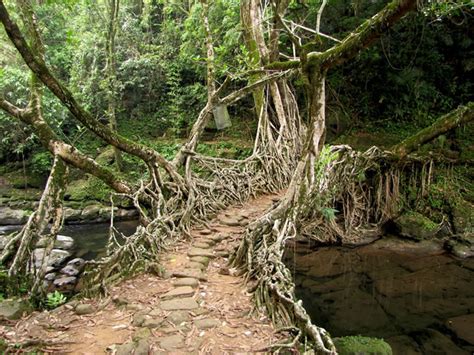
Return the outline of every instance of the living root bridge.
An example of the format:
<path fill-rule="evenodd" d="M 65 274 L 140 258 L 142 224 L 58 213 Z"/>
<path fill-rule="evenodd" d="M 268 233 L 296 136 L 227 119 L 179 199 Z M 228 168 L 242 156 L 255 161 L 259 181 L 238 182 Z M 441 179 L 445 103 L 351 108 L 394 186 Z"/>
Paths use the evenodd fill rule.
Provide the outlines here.
<path fill-rule="evenodd" d="M 420 198 L 426 193 L 433 176 L 434 165 L 432 161 L 410 157 L 400 160 L 394 153 L 382 151 L 374 147 L 362 153 L 353 150 L 347 146 L 333 146 L 324 148 L 315 169 L 316 180 L 308 187 L 297 192 L 289 199 L 283 199 L 280 204 L 257 221 L 250 225 L 238 250 L 231 258 L 232 265 L 245 270 L 247 274 L 247 280 L 257 280 L 254 296 L 257 307 L 265 309 L 277 325 L 284 328 L 293 328 L 298 330 L 295 339 L 307 338 L 318 352 L 327 354 L 334 353 L 335 349 L 329 336 L 325 330 L 313 324 L 299 300 L 295 296 L 295 287 L 290 270 L 282 262 L 286 241 L 295 238 L 307 238 L 327 243 L 340 242 L 354 242 L 368 233 L 380 232 L 382 225 L 398 213 L 402 202 L 406 202 L 406 194 L 409 189 Z M 296 342 L 292 342 L 289 346 L 293 347 Z"/>

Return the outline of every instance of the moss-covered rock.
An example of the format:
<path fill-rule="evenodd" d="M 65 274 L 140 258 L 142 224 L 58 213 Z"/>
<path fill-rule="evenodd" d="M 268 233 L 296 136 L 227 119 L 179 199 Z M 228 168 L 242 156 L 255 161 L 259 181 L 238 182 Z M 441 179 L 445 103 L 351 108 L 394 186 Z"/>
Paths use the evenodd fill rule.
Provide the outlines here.
<path fill-rule="evenodd" d="M 348 337 L 335 338 L 334 341 L 338 354 L 343 355 L 351 355 L 355 354 L 360 355 L 371 354 L 390 355 L 392 354 L 392 350 L 389 344 L 382 339 L 368 337 L 358 336 L 346 336 Z"/>
<path fill-rule="evenodd" d="M 398 232 L 401 236 L 417 240 L 428 239 L 434 237 L 438 230 L 438 225 L 434 222 L 428 218 L 417 212 L 410 211 L 404 213 L 400 216 L 394 221 L 397 228 Z"/>
<path fill-rule="evenodd" d="M 464 200 L 458 200 L 452 207 L 452 211 L 453 221 L 455 232 L 459 234 L 464 233 L 474 233 L 474 204 Z"/>
<path fill-rule="evenodd" d="M 15 320 L 21 318 L 25 313 L 30 312 L 32 308 L 28 301 L 20 299 L 8 299 L 0 302 L 0 319 L 5 318 L 11 320 Z"/>

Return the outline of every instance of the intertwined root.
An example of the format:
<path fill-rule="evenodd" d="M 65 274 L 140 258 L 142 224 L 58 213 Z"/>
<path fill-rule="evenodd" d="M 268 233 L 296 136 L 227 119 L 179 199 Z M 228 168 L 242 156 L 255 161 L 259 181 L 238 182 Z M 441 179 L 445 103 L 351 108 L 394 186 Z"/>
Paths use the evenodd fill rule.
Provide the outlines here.
<path fill-rule="evenodd" d="M 131 199 L 139 212 L 142 224 L 132 236 L 125 239 L 126 243 L 120 246 L 115 235 L 117 232 L 111 224 L 111 234 L 107 256 L 101 260 L 89 262 L 86 268 L 84 280 L 89 284 L 88 290 L 106 290 L 107 285 L 117 280 L 123 275 L 145 267 L 147 263 L 158 262 L 159 252 L 179 238 L 189 235 L 190 226 L 194 224 L 205 224 L 208 218 L 233 203 L 245 201 L 258 194 L 279 191 L 287 186 L 293 174 L 298 158 L 301 154 L 301 137 L 304 129 L 301 124 L 295 98 L 287 85 L 284 83 L 280 85 L 286 104 L 285 112 L 281 112 L 278 117 L 269 113 L 269 106 L 261 112 L 254 150 L 251 156 L 243 160 L 217 158 L 201 155 L 193 151 L 184 151 L 183 176 L 184 183 L 180 184 L 162 179 L 160 170 L 155 167 L 149 167 L 151 178 L 147 184 L 142 183 L 139 189 L 132 195 L 119 195 Z"/>
<path fill-rule="evenodd" d="M 316 350 L 322 353 L 333 353 L 335 349 L 330 337 L 324 329 L 313 325 L 301 302 L 296 299 L 291 272 L 282 261 L 286 241 L 297 236 L 315 239 L 321 242 L 352 241 L 375 229 L 380 229 L 381 225 L 398 212 L 405 193 L 400 184 L 410 185 L 411 190 L 423 195 L 431 180 L 433 166 L 432 162 L 421 162 L 414 160 L 405 160 L 402 165 L 392 154 L 378 150 L 374 147 L 363 153 L 357 152 L 346 146 L 334 146 L 321 151 L 319 162 L 315 167 L 313 183 L 309 184 L 302 162 L 290 184 L 286 195 L 275 208 L 248 227 L 240 246 L 231 259 L 232 265 L 246 271 L 247 279 L 258 280 L 254 296 L 257 307 L 265 309 L 275 323 L 282 327 L 295 327 L 300 330 L 295 339 L 304 336 L 312 342 Z"/>

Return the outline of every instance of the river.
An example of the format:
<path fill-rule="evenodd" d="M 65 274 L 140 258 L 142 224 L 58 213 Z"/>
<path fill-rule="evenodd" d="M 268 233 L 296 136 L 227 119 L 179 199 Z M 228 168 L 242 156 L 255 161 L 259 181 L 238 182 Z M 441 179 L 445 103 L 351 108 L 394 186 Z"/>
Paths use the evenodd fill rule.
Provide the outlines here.
<path fill-rule="evenodd" d="M 458 259 L 445 253 L 439 244 L 432 242 L 415 243 L 392 238 L 385 238 L 372 244 L 356 248 L 334 247 L 294 247 L 287 250 L 285 260 L 294 276 L 297 297 L 301 299 L 313 322 L 327 329 L 333 337 L 352 335 L 373 336 L 383 338 L 392 346 L 395 354 L 470 354 L 474 349 L 474 258 Z"/>

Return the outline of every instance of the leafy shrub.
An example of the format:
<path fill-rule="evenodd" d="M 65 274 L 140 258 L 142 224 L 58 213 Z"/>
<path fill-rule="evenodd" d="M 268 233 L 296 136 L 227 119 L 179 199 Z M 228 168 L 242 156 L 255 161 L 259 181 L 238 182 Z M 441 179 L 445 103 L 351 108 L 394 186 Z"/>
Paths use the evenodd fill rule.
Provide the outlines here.
<path fill-rule="evenodd" d="M 51 309 L 57 308 L 59 306 L 65 303 L 67 299 L 64 295 L 56 290 L 54 293 L 48 293 L 47 295 L 46 302 L 45 302 L 47 307 Z"/>

